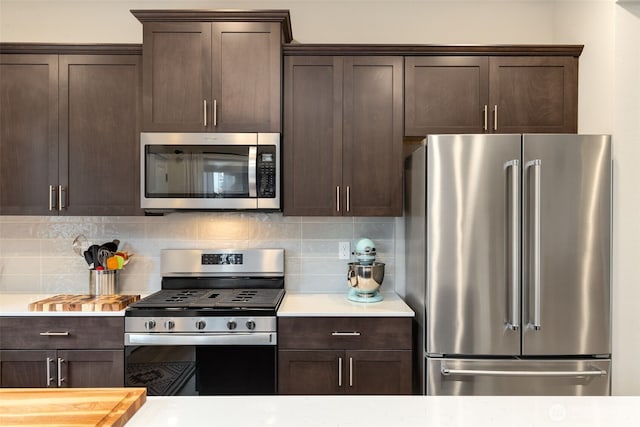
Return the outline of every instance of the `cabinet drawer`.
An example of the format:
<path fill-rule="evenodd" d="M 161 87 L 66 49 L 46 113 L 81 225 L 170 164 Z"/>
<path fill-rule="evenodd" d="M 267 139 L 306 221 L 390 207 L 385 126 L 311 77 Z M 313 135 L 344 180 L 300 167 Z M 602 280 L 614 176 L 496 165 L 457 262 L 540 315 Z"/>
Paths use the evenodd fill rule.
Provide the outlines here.
<path fill-rule="evenodd" d="M 124 347 L 124 317 L 4 317 L 0 318 L 0 349 L 99 349 L 104 348 L 119 349 Z"/>
<path fill-rule="evenodd" d="M 278 327 L 278 341 L 280 349 L 360 349 L 364 350 L 373 349 L 411 349 L 412 327 L 411 318 L 361 317 L 294 317 L 290 318 L 279 318 Z"/>

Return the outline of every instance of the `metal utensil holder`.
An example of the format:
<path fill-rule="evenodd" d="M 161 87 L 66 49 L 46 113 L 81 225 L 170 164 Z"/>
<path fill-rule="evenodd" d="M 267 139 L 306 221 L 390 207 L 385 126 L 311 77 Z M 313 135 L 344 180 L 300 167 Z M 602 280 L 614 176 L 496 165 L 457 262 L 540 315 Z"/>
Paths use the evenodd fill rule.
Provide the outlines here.
<path fill-rule="evenodd" d="M 101 295 L 111 295 L 119 293 L 119 270 L 95 270 L 91 269 L 89 272 L 89 294 L 98 296 Z"/>

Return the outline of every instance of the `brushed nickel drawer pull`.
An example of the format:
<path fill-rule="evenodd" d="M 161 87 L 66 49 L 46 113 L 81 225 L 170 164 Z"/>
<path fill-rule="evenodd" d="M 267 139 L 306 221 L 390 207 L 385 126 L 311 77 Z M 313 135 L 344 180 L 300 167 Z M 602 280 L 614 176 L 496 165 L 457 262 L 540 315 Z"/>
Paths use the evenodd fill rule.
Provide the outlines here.
<path fill-rule="evenodd" d="M 342 385 L 342 357 L 339 357 L 338 360 L 338 386 L 341 387 Z"/>
<path fill-rule="evenodd" d="M 360 336 L 361 334 L 361 333 L 356 331 L 352 332 L 341 332 L 335 331 L 330 335 L 335 336 Z"/>
<path fill-rule="evenodd" d="M 352 387 L 353 387 L 353 359 L 351 356 L 349 359 L 349 386 Z"/>
<path fill-rule="evenodd" d="M 40 332 L 39 335 L 42 336 L 68 336 L 71 334 L 67 331 L 63 332 L 52 332 L 46 331 L 48 332 Z"/>

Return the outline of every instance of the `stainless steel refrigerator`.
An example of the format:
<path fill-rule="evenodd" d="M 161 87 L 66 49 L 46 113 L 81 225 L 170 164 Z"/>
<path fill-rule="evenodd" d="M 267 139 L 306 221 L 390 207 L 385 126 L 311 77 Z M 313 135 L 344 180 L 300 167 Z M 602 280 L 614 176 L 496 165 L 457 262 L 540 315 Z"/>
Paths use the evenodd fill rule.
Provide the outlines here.
<path fill-rule="evenodd" d="M 611 152 L 609 135 L 496 134 L 492 135 L 430 135 L 406 162 L 406 206 L 405 213 L 406 299 L 415 311 L 418 328 L 416 367 L 420 373 L 419 390 L 429 395 L 610 395 L 611 346 L 610 341 Z"/>

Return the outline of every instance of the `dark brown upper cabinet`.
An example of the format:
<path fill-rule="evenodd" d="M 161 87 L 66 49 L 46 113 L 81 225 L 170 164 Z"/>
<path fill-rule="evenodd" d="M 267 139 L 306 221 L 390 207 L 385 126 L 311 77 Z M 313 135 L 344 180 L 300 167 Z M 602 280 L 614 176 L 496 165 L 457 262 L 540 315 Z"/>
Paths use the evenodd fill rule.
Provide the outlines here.
<path fill-rule="evenodd" d="M 213 132 L 281 132 L 282 41 L 292 41 L 288 11 L 223 12 L 219 11 L 138 11 L 131 11 L 143 24 L 143 131 Z"/>
<path fill-rule="evenodd" d="M 441 133 L 577 133 L 578 79 L 578 58 L 582 46 L 512 47 L 489 47 L 468 48 L 465 55 L 442 55 L 447 49 L 443 46 L 440 55 L 418 56 L 406 56 L 405 61 L 405 136 L 423 136 L 428 134 Z"/>
<path fill-rule="evenodd" d="M 396 216 L 402 214 L 402 57 L 382 56 L 285 56 L 284 120 L 285 124 L 283 150 L 284 214 L 306 216 Z"/>
<path fill-rule="evenodd" d="M 483 133 L 486 127 L 483 113 L 487 107 L 489 92 L 489 69 L 487 57 L 469 56 L 427 56 L 423 57 L 405 57 L 405 136 L 424 136 L 430 133 Z"/>
<path fill-rule="evenodd" d="M 0 58 L 0 214 L 9 215 L 23 214 L 28 215 L 49 215 L 50 185 L 57 185 L 58 151 L 58 55 L 24 55 L 2 54 Z"/>
<path fill-rule="evenodd" d="M 578 58 L 574 57 L 540 56 L 542 57 L 490 57 L 489 62 L 489 106 L 492 110 L 492 122 L 489 127 L 493 133 L 577 133 L 578 95 Z"/>
<path fill-rule="evenodd" d="M 3 53 L 0 58 L 0 190 L 0 215 L 139 215 L 139 113 L 141 109 L 141 46 L 102 45 L 84 46 L 59 45 L 1 44 L 0 49 Z M 51 54 L 23 53 L 45 51 Z"/>

